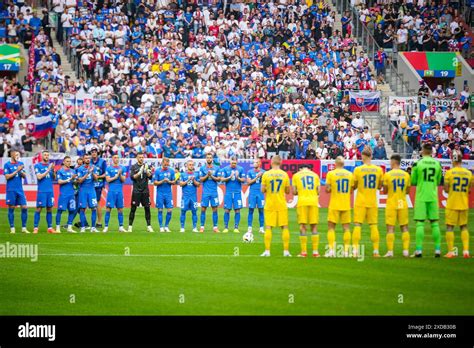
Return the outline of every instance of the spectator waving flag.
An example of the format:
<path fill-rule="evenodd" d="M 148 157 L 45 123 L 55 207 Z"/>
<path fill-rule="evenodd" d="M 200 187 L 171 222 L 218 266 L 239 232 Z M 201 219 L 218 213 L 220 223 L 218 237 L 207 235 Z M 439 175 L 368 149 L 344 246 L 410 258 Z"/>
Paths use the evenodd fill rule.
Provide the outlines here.
<path fill-rule="evenodd" d="M 350 104 L 350 110 L 354 112 L 363 112 L 361 111 L 375 112 L 379 111 L 380 99 L 380 92 L 362 91 L 357 92 L 349 92 Z"/>
<path fill-rule="evenodd" d="M 48 116 L 41 116 L 27 119 L 27 129 L 31 132 L 33 137 L 40 139 L 46 137 L 48 134 L 53 132 L 54 127 L 54 123 L 52 118 L 49 114 Z"/>

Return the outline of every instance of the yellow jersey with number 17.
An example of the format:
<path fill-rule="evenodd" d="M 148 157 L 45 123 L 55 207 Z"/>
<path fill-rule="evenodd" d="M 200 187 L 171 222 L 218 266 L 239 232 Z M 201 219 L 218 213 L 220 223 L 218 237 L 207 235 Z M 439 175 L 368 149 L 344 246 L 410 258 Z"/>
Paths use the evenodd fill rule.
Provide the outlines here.
<path fill-rule="evenodd" d="M 297 188 L 298 197 L 297 206 L 318 206 L 319 199 L 318 198 L 318 192 L 320 184 L 320 180 L 318 175 L 312 171 L 308 169 L 304 169 L 294 174 L 292 180 L 293 186 Z"/>
<path fill-rule="evenodd" d="M 329 185 L 331 189 L 329 209 L 342 211 L 351 210 L 351 189 L 353 185 L 353 178 L 352 173 L 345 169 L 334 169 L 327 174 L 326 181 L 326 185 Z"/>
<path fill-rule="evenodd" d="M 363 165 L 355 168 L 354 173 L 354 180 L 358 186 L 354 188 L 357 189 L 357 192 L 354 206 L 363 207 L 374 208 L 378 206 L 377 196 L 377 192 L 379 188 L 382 181 L 383 173 L 382 169 L 378 166 L 372 164 L 368 165 Z"/>
<path fill-rule="evenodd" d="M 383 185 L 387 188 L 387 192 L 386 209 L 391 209 L 396 210 L 403 209 L 407 209 L 408 207 L 406 195 L 408 194 L 410 188 L 411 182 L 409 174 L 403 170 L 399 169 L 393 169 L 383 175 Z"/>
<path fill-rule="evenodd" d="M 469 210 L 469 192 L 472 185 L 472 173 L 468 169 L 460 167 L 456 167 L 451 169 L 446 172 L 445 177 L 445 184 L 449 184 L 448 196 L 446 208 L 453 210 Z"/>
<path fill-rule="evenodd" d="M 287 173 L 280 169 L 271 169 L 263 174 L 262 179 L 261 185 L 265 187 L 266 189 L 265 205 L 264 210 L 280 211 L 288 210 L 286 199 L 286 189 L 290 187 L 290 182 L 289 177 Z"/>

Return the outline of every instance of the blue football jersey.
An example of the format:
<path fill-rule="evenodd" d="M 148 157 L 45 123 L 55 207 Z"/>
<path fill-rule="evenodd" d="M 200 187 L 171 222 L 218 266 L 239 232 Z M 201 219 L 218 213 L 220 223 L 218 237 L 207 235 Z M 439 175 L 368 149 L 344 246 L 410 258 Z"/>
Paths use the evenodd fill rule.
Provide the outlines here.
<path fill-rule="evenodd" d="M 262 176 L 260 176 L 260 178 L 254 183 L 250 185 L 249 192 L 252 193 L 261 193 L 261 182 Z M 253 169 L 251 169 L 247 174 L 247 178 L 248 178 L 252 180 L 256 178 L 259 173 L 263 174 L 265 171 L 262 169 L 256 171 Z"/>
<path fill-rule="evenodd" d="M 238 166 L 235 168 L 231 168 L 230 166 L 226 166 L 221 172 L 221 176 L 224 178 L 234 177 L 233 178 L 225 183 L 226 185 L 226 193 L 240 193 L 242 188 L 242 183 L 236 179 L 239 178 L 245 178 L 245 175 L 244 170 L 242 167 Z"/>
<path fill-rule="evenodd" d="M 46 193 L 53 192 L 53 174 L 51 170 L 43 179 L 39 180 L 38 181 L 38 193 Z M 48 164 L 40 163 L 38 163 L 34 165 L 34 169 L 36 174 L 45 174 L 48 170 L 49 166 L 49 162 Z"/>
<path fill-rule="evenodd" d="M 197 172 L 185 172 L 181 174 L 180 179 L 181 182 L 188 182 L 187 185 L 183 186 L 182 189 L 182 194 L 184 199 L 190 199 L 188 198 L 196 199 L 197 197 L 197 188 L 194 184 L 190 179 L 193 178 L 198 181 L 199 181 L 199 173 Z"/>
<path fill-rule="evenodd" d="M 109 187 L 109 192 L 122 192 L 123 188 L 123 183 L 119 178 L 116 179 L 108 183 Z M 113 177 L 115 177 L 118 173 L 121 168 L 122 172 L 122 175 L 126 175 L 126 169 L 120 165 L 116 167 L 114 166 L 110 166 L 106 168 L 106 176 Z"/>
<path fill-rule="evenodd" d="M 57 173 L 57 179 L 60 180 L 69 180 L 75 174 L 75 170 L 73 169 L 67 169 L 61 168 Z M 75 194 L 75 190 L 73 182 L 71 180 L 71 182 L 60 185 L 60 194 L 63 195 L 73 195 Z"/>
<path fill-rule="evenodd" d="M 90 190 L 94 190 L 94 185 L 95 181 L 93 177 L 92 173 L 96 173 L 97 169 L 95 167 L 91 173 L 88 173 L 89 167 L 90 166 L 88 166 L 83 165 L 77 169 L 77 173 L 79 178 L 80 178 L 84 177 L 87 173 L 87 176 L 85 180 L 80 184 L 80 189 Z"/>
<path fill-rule="evenodd" d="M 19 192 L 23 192 L 23 185 L 22 178 L 19 171 L 14 177 L 8 180 L 7 179 L 6 190 L 7 192 L 11 192 L 15 191 Z M 4 164 L 4 174 L 11 174 L 15 172 L 18 168 L 20 166 L 25 165 L 21 162 L 17 162 L 13 163 L 10 161 Z M 25 172 L 24 169 L 21 172 Z"/>
<path fill-rule="evenodd" d="M 105 172 L 106 174 L 107 164 L 105 160 L 101 158 L 97 158 L 97 161 L 94 162 L 91 158 L 91 163 L 97 171 L 94 172 L 98 175 L 103 175 Z M 105 178 L 101 179 L 99 179 L 94 182 L 94 187 L 104 187 L 105 185 Z"/>
<path fill-rule="evenodd" d="M 175 173 L 174 169 L 170 168 L 168 168 L 164 170 L 160 168 L 156 170 L 154 176 L 153 181 L 161 181 L 165 179 L 166 178 L 171 181 L 175 181 Z M 157 186 L 157 193 L 169 195 L 172 195 L 172 185 L 168 183 L 162 183 L 161 185 Z"/>
<path fill-rule="evenodd" d="M 203 182 L 203 195 L 213 195 L 217 194 L 217 192 L 218 182 L 212 179 L 213 178 L 209 178 Z M 203 165 L 200 169 L 199 174 L 200 172 L 200 177 L 204 177 L 205 176 L 211 171 L 213 176 L 218 177 L 220 176 L 220 169 L 217 165 L 213 165 L 210 167 L 206 166 L 208 165 Z"/>

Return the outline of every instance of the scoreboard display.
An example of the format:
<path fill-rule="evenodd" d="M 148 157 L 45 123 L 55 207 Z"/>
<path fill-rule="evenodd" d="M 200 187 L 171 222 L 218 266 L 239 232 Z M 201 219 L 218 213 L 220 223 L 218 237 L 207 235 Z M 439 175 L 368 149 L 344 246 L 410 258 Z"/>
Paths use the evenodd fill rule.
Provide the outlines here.
<path fill-rule="evenodd" d="M 458 52 L 402 52 L 404 56 L 421 77 L 450 78 L 461 76 L 462 72 L 462 65 L 458 58 Z"/>

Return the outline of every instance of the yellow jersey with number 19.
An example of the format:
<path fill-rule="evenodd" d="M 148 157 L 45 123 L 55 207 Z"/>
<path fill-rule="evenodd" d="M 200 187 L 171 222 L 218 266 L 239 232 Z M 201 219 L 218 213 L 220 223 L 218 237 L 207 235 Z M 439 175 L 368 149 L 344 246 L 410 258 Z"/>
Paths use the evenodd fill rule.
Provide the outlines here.
<path fill-rule="evenodd" d="M 396 210 L 403 209 L 407 209 L 408 207 L 406 196 L 410 189 L 411 182 L 409 174 L 403 170 L 399 169 L 393 169 L 384 174 L 383 181 L 383 185 L 387 188 L 387 192 L 386 209 L 391 209 Z"/>
<path fill-rule="evenodd" d="M 297 189 L 298 197 L 297 206 L 318 206 L 319 199 L 318 198 L 318 192 L 320 184 L 320 180 L 318 175 L 312 171 L 308 169 L 304 169 L 294 174 L 292 179 L 293 185 Z"/>
<path fill-rule="evenodd" d="M 341 211 L 351 210 L 351 188 L 353 185 L 353 178 L 352 173 L 345 169 L 335 169 L 327 173 L 326 181 L 326 185 L 329 185 L 331 189 L 329 209 Z"/>
<path fill-rule="evenodd" d="M 290 184 L 289 177 L 287 173 L 280 169 L 271 169 L 263 174 L 262 179 L 261 185 L 265 187 L 266 189 L 265 205 L 264 209 L 274 211 L 283 211 L 288 209 L 286 199 L 286 188 L 289 188 Z"/>
<path fill-rule="evenodd" d="M 445 184 L 448 184 L 449 186 L 448 196 L 446 208 L 453 210 L 469 210 L 469 192 L 472 185 L 472 173 L 468 169 L 460 167 L 456 167 L 451 169 L 446 172 L 445 179 Z"/>

